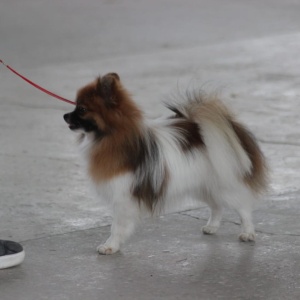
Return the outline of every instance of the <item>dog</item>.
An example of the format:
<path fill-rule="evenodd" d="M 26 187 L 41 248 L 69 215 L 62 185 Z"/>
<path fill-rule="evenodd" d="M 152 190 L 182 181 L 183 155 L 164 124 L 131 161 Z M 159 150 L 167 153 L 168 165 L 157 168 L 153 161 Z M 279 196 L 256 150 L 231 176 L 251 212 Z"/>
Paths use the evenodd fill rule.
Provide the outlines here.
<path fill-rule="evenodd" d="M 79 145 L 87 164 L 88 173 L 100 197 L 112 205 L 113 217 L 110 236 L 105 243 L 97 247 L 99 254 L 113 254 L 120 250 L 121 246 L 133 232 L 138 221 L 144 213 L 155 214 L 164 212 L 169 208 L 190 199 L 206 202 L 210 209 L 210 218 L 201 231 L 205 234 L 215 234 L 220 225 L 223 207 L 226 205 L 236 210 L 240 217 L 242 230 L 239 236 L 240 241 L 250 242 L 255 240 L 255 231 L 252 219 L 253 208 L 267 188 L 267 166 L 265 158 L 254 137 L 245 126 L 238 122 L 231 112 L 217 97 L 204 95 L 199 92 L 188 93 L 179 101 L 165 105 L 172 111 L 172 115 L 163 119 L 147 120 L 122 84 L 119 75 L 115 73 L 108 73 L 80 89 L 77 94 L 75 110 L 64 115 L 64 119 L 72 131 L 80 132 Z"/>

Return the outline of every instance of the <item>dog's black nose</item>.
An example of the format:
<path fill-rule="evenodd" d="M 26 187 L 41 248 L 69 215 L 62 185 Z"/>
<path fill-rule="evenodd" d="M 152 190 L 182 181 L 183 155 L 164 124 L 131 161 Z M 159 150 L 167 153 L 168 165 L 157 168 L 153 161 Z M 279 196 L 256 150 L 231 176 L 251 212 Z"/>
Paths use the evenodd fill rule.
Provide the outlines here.
<path fill-rule="evenodd" d="M 65 121 L 68 123 L 70 122 L 70 113 L 68 113 L 63 116 Z"/>

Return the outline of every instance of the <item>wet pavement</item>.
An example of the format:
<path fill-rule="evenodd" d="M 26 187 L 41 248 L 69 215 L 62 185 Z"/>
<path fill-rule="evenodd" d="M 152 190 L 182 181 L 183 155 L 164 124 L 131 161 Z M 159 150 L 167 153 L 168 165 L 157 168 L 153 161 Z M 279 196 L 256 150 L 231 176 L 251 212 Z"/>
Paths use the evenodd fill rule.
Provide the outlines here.
<path fill-rule="evenodd" d="M 257 240 L 255 244 L 238 243 L 239 223 L 238 216 L 227 210 L 220 231 L 214 236 L 203 236 L 200 229 L 206 222 L 209 213 L 206 207 L 196 210 L 184 211 L 144 221 L 135 234 L 119 253 L 113 256 L 98 256 L 95 247 L 108 236 L 111 219 L 105 206 L 92 196 L 75 144 L 75 137 L 63 122 L 63 114 L 73 109 L 71 105 L 55 100 L 28 85 L 0 65 L 0 190 L 0 238 L 21 241 L 26 251 L 24 264 L 14 268 L 0 271 L 0 300 L 65 299 L 209 299 L 300 299 L 300 118 L 300 34 L 299 3 L 295 1 L 221 1 L 171 1 L 128 1 L 124 2 L 112 1 L 74 1 L 72 6 L 63 1 L 27 1 L 4 1 L 0 6 L 0 59 L 41 85 L 73 101 L 77 89 L 99 75 L 111 71 L 117 72 L 134 98 L 152 118 L 168 113 L 161 103 L 179 89 L 200 87 L 207 91 L 217 92 L 239 117 L 255 133 L 267 158 L 272 172 L 270 191 L 254 214 L 257 231 Z"/>

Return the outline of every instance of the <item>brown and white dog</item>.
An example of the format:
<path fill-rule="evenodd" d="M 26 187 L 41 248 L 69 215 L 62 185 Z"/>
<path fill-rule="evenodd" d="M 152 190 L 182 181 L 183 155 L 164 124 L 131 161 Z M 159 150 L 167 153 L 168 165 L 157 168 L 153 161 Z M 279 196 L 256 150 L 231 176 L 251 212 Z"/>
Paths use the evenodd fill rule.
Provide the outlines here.
<path fill-rule="evenodd" d="M 255 233 L 252 217 L 252 209 L 260 194 L 265 191 L 267 184 L 267 170 L 264 157 L 251 133 L 233 117 L 232 113 L 216 98 L 194 93 L 186 96 L 182 104 L 171 104 L 166 106 L 175 113 L 172 117 L 151 121 L 145 120 L 143 114 L 122 85 L 119 76 L 115 73 L 109 73 L 80 89 L 77 95 L 75 111 L 64 115 L 64 119 L 69 125 L 70 129 L 81 133 L 79 143 L 87 162 L 88 171 L 100 197 L 108 200 L 113 210 L 113 219 L 110 238 L 96 249 L 102 254 L 112 254 L 117 252 L 133 231 L 136 223 L 145 212 L 158 213 L 170 210 L 179 203 L 189 199 L 206 202 L 212 211 L 207 224 L 201 230 L 206 234 L 214 234 L 220 225 L 222 214 L 222 207 L 226 205 L 236 210 L 241 218 L 242 231 L 239 237 L 240 241 L 254 241 Z"/>

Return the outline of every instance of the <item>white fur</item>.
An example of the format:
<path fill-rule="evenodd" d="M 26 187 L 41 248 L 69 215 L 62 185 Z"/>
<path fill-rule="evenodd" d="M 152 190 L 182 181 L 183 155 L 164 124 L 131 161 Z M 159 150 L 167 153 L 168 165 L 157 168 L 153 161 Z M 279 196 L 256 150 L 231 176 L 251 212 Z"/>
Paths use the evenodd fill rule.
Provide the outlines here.
<path fill-rule="evenodd" d="M 225 204 L 236 210 L 240 216 L 242 223 L 242 231 L 239 238 L 243 241 L 254 241 L 255 237 L 254 227 L 251 218 L 251 214 L 256 197 L 253 191 L 241 181 L 241 176 L 250 170 L 251 163 L 248 157 L 234 136 L 228 136 L 212 123 L 206 122 L 200 124 L 205 145 L 201 150 L 196 148 L 191 152 L 183 153 L 178 143 L 180 135 L 176 130 L 168 125 L 174 121 L 170 119 L 165 121 L 156 121 L 148 125 L 155 137 L 159 148 L 160 158 L 159 167 L 154 172 L 157 182 L 154 186 L 159 186 L 164 177 L 162 165 L 166 165 L 169 173 L 168 184 L 164 198 L 154 213 L 164 213 L 176 211 L 183 209 L 188 205 L 189 200 L 193 200 L 193 207 L 197 207 L 201 201 L 206 202 L 211 210 L 211 215 L 206 226 L 202 228 L 203 233 L 212 234 L 219 228 L 222 216 L 222 209 Z M 120 247 L 133 232 L 136 224 L 141 217 L 147 213 L 146 208 L 133 198 L 131 191 L 134 179 L 134 174 L 128 173 L 107 182 L 97 183 L 96 188 L 100 198 L 107 199 L 111 206 L 113 217 L 113 223 L 111 229 L 111 235 L 103 245 L 99 245 L 97 249 L 101 254 L 112 254 L 118 251 Z M 87 134 L 80 144 L 85 158 L 87 158 L 92 138 Z"/>

